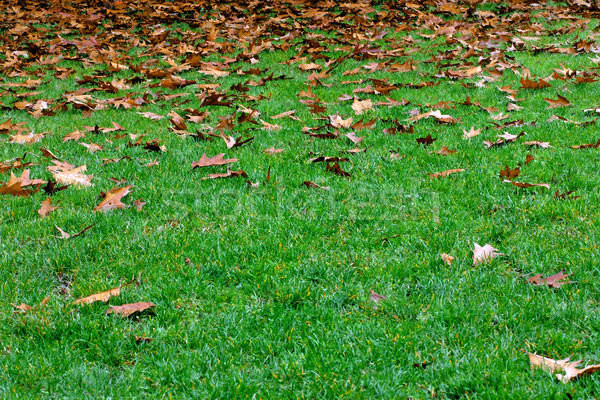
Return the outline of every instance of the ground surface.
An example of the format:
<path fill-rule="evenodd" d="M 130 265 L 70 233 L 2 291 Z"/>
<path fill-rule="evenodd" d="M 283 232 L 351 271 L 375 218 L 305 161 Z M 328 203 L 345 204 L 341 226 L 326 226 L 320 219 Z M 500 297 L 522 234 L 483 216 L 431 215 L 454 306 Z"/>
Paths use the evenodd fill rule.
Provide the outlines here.
<path fill-rule="evenodd" d="M 531 370 L 526 352 L 599 363 L 598 138 L 598 9 L 582 0 L 570 3 L 476 2 L 268 2 L 143 2 L 3 2 L 0 19 L 1 124 L 0 252 L 0 393 L 2 397 L 113 398 L 496 398 L 590 398 L 598 395 L 600 377 L 594 375 L 563 384 L 550 372 Z M 475 244 L 493 246 L 503 256 L 473 260 Z M 556 283 L 538 278 L 536 286 L 528 279 L 562 272 L 572 275 Z"/>

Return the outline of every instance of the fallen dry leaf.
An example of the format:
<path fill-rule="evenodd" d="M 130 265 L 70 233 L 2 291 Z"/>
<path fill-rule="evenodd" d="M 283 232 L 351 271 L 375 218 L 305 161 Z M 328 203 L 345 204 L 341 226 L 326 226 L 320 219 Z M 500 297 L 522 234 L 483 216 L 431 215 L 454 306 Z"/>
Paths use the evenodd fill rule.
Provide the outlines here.
<path fill-rule="evenodd" d="M 321 186 L 314 183 L 310 181 L 304 181 L 301 186 L 305 186 L 309 188 L 312 188 L 324 190 L 330 190 L 330 187 L 328 186 Z"/>
<path fill-rule="evenodd" d="M 193 168 L 205 167 L 210 166 L 218 166 L 236 162 L 239 161 L 235 158 L 229 159 L 224 159 L 224 153 L 221 153 L 211 158 L 207 157 L 205 153 L 203 153 L 200 160 L 193 162 L 192 167 Z"/>
<path fill-rule="evenodd" d="M 495 258 L 506 254 L 502 253 L 497 253 L 497 249 L 488 244 L 482 247 L 476 243 L 474 243 L 475 248 L 473 250 L 473 265 L 479 265 L 479 264 Z"/>
<path fill-rule="evenodd" d="M 98 293 L 82 298 L 75 300 L 73 304 L 80 304 L 82 305 L 87 304 L 91 304 L 97 301 L 106 302 L 112 297 L 119 296 L 121 292 L 121 288 L 122 288 L 134 282 L 134 280 L 109 290 Z"/>
<path fill-rule="evenodd" d="M 377 293 L 372 290 L 370 290 L 370 295 L 369 300 L 373 301 L 375 304 L 374 303 L 374 308 L 376 309 L 378 308 L 378 304 L 381 300 L 385 300 L 388 298 L 385 296 L 381 295 Z"/>
<path fill-rule="evenodd" d="M 72 235 L 66 232 L 57 226 L 55 224 L 55 228 L 59 231 L 60 235 L 61 236 L 57 236 L 58 238 L 66 240 L 72 238 L 79 236 L 91 229 L 95 224 L 91 224 L 79 232 L 75 234 Z"/>
<path fill-rule="evenodd" d="M 53 206 L 51 204 L 51 198 L 47 198 L 46 200 L 42 201 L 41 206 L 41 208 L 37 211 L 41 217 L 41 218 L 45 218 L 47 215 L 59 207 Z"/>
<path fill-rule="evenodd" d="M 106 192 L 104 198 L 93 210 L 93 212 L 101 211 L 104 212 L 115 209 L 122 209 L 128 206 L 120 201 L 121 199 L 129 193 L 133 185 L 129 185 L 124 187 L 113 187 L 110 191 Z"/>
<path fill-rule="evenodd" d="M 106 314 L 119 314 L 123 317 L 127 317 L 132 315 L 136 313 L 140 313 L 156 306 L 151 302 L 137 302 L 139 303 L 134 303 L 117 306 L 111 306 L 106 312 Z"/>
<path fill-rule="evenodd" d="M 368 111 L 373 109 L 373 103 L 371 99 L 359 100 L 355 97 L 352 106 L 352 108 L 355 112 L 356 115 L 361 115 L 363 112 Z"/>
<path fill-rule="evenodd" d="M 544 98 L 545 101 L 549 103 L 549 105 L 547 109 L 551 109 L 561 107 L 569 106 L 570 104 L 569 100 L 559 94 L 557 94 L 558 99 L 557 100 L 546 98 Z"/>
<path fill-rule="evenodd" d="M 472 126 L 469 131 L 463 130 L 464 135 L 463 136 L 464 139 L 470 139 L 481 134 L 481 129 L 477 129 L 477 130 Z"/>
<path fill-rule="evenodd" d="M 552 373 L 559 371 L 564 371 L 566 374 L 556 374 L 556 376 L 561 382 L 566 383 L 571 380 L 584 376 L 590 375 L 600 370 L 600 365 L 591 365 L 581 369 L 576 368 L 582 363 L 582 360 L 573 362 L 569 362 L 570 358 L 560 360 L 556 360 L 530 353 L 526 353 L 529 357 L 531 369 L 541 368 L 545 371 Z"/>
<path fill-rule="evenodd" d="M 539 183 L 535 184 L 520 182 L 515 182 L 508 180 L 503 180 L 503 183 L 509 183 L 515 186 L 522 188 L 539 187 L 543 187 L 549 189 L 551 185 L 544 183 Z"/>
<path fill-rule="evenodd" d="M 281 149 L 275 149 L 273 146 L 272 148 L 263 150 L 264 153 L 267 154 L 273 155 L 279 153 L 283 152 L 285 150 Z"/>
<path fill-rule="evenodd" d="M 449 170 L 448 170 L 440 172 L 430 173 L 428 174 L 430 178 L 434 179 L 447 177 L 448 175 L 465 171 L 465 169 L 451 169 Z"/>
<path fill-rule="evenodd" d="M 219 173 L 211 174 L 207 177 L 203 177 L 202 180 L 211 179 L 215 179 L 228 178 L 241 176 L 244 177 L 248 177 L 247 173 L 245 171 L 241 170 L 236 171 L 228 169 L 226 173 Z"/>
<path fill-rule="evenodd" d="M 448 254 L 444 253 L 441 254 L 441 259 L 443 260 L 446 265 L 451 266 L 455 258 L 452 256 Z"/>
<path fill-rule="evenodd" d="M 558 273 L 544 278 L 543 279 L 542 274 L 538 274 L 532 277 L 528 278 L 528 282 L 534 285 L 539 286 L 547 286 L 556 288 L 560 288 L 563 285 L 568 284 L 573 282 L 568 280 L 564 281 L 564 279 L 568 278 L 571 274 L 563 274 L 562 271 Z"/>

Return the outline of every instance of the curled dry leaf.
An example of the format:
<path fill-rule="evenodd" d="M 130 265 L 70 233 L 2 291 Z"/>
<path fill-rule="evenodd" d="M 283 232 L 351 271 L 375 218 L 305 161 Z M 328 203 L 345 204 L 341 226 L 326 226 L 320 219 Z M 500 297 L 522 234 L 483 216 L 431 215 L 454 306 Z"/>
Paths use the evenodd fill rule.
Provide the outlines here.
<path fill-rule="evenodd" d="M 284 151 L 283 149 L 276 149 L 273 147 L 269 149 L 265 149 L 263 152 L 266 154 L 274 155 L 275 154 L 280 153 Z"/>
<path fill-rule="evenodd" d="M 354 132 L 350 132 L 345 135 L 348 139 L 350 139 L 353 143 L 357 144 L 363 141 L 365 137 L 366 136 L 357 137 Z"/>
<path fill-rule="evenodd" d="M 338 114 L 334 114 L 336 115 L 330 115 L 329 117 L 330 125 L 334 127 L 335 128 L 350 128 L 352 125 L 353 121 L 353 117 L 349 117 L 349 118 L 345 120 Z"/>
<path fill-rule="evenodd" d="M 22 134 L 18 134 L 10 137 L 9 142 L 13 143 L 22 144 L 30 144 L 35 143 L 42 139 L 48 132 L 45 132 L 37 134 L 33 134 L 33 132 L 28 132 L 30 133 Z"/>
<path fill-rule="evenodd" d="M 263 129 L 270 131 L 277 131 L 281 129 L 281 126 L 277 124 L 271 124 L 261 119 L 259 119 L 263 126 Z"/>
<path fill-rule="evenodd" d="M 446 265 L 451 266 L 455 258 L 452 256 L 446 253 L 442 253 L 441 255 L 441 259 L 443 260 Z"/>
<path fill-rule="evenodd" d="M 465 171 L 465 169 L 451 169 L 450 170 L 442 171 L 444 172 L 429 173 L 430 178 L 434 179 L 446 177 L 451 174 L 457 173 Z"/>
<path fill-rule="evenodd" d="M 55 237 L 66 240 L 72 238 L 79 236 L 91 229 L 95 224 L 91 224 L 79 232 L 75 234 L 72 235 L 66 232 L 60 228 L 56 225 L 55 224 L 55 228 L 59 231 L 60 235 Z"/>
<path fill-rule="evenodd" d="M 233 149 L 231 148 L 239 147 L 254 140 L 254 136 L 247 139 L 243 139 L 242 136 L 241 136 L 236 139 L 230 136 L 223 136 L 223 140 L 224 140 L 228 149 Z"/>
<path fill-rule="evenodd" d="M 506 165 L 504 169 L 500 171 L 499 176 L 501 179 L 503 178 L 507 180 L 511 180 L 520 175 L 521 171 L 519 167 L 516 168 L 512 170 L 507 166 Z"/>
<path fill-rule="evenodd" d="M 372 290 L 370 290 L 370 295 L 369 300 L 373 301 L 375 303 L 374 308 L 377 309 L 378 307 L 378 303 L 382 300 L 386 300 L 387 298 L 388 297 L 379 294 Z"/>
<path fill-rule="evenodd" d="M 502 253 L 497 253 L 497 249 L 488 244 L 482 247 L 476 243 L 474 243 L 475 248 L 473 250 L 473 265 L 479 265 L 479 264 L 495 258 L 506 254 Z"/>
<path fill-rule="evenodd" d="M 540 89 L 548 87 L 552 86 L 547 82 L 545 80 L 541 79 L 537 82 L 529 79 L 530 78 L 522 78 L 520 81 L 522 90 L 523 89 Z"/>
<path fill-rule="evenodd" d="M 596 143 L 583 144 L 581 145 L 569 146 L 573 149 L 583 149 L 592 148 L 596 148 L 600 147 L 600 139 L 598 139 Z"/>
<path fill-rule="evenodd" d="M 304 181 L 301 186 L 305 186 L 309 188 L 312 188 L 324 190 L 330 190 L 330 187 L 328 186 L 321 186 L 314 183 L 310 181 Z"/>
<path fill-rule="evenodd" d="M 544 183 L 539 183 L 535 184 L 520 182 L 515 182 L 508 180 L 504 179 L 506 180 L 503 180 L 503 183 L 509 183 L 517 187 L 523 188 L 538 187 L 543 187 L 549 189 L 551 185 Z"/>
<path fill-rule="evenodd" d="M 122 288 L 134 282 L 134 280 L 131 281 L 117 287 L 99 293 L 93 294 L 89 296 L 75 300 L 73 304 L 80 304 L 82 305 L 87 304 L 91 304 L 98 301 L 107 302 L 111 297 L 115 297 L 120 295 Z"/>
<path fill-rule="evenodd" d="M 228 169 L 226 173 L 219 173 L 211 174 L 207 177 L 203 177 L 202 180 L 213 179 L 218 179 L 236 177 L 240 176 L 244 177 L 248 177 L 247 173 L 245 171 L 241 170 L 236 171 Z"/>
<path fill-rule="evenodd" d="M 139 313 L 152 308 L 156 305 L 151 302 L 137 302 L 139 303 L 134 303 L 117 306 L 111 306 L 106 312 L 106 314 L 119 314 L 123 317 L 127 317 L 132 315 L 136 313 Z"/>
<path fill-rule="evenodd" d="M 554 147 L 550 145 L 549 142 L 533 141 L 527 141 L 529 142 L 524 142 L 523 145 L 533 147 L 547 148 L 551 148 Z"/>
<path fill-rule="evenodd" d="M 332 166 L 328 162 L 326 167 L 326 171 L 335 173 L 336 174 L 345 177 L 349 177 L 352 175 L 351 174 L 345 171 L 343 171 L 339 164 L 339 162 L 335 162 Z"/>
<path fill-rule="evenodd" d="M 432 137 L 429 133 L 427 137 L 419 138 L 416 139 L 416 142 L 425 146 L 428 146 L 432 144 L 438 138 L 432 138 Z"/>
<path fill-rule="evenodd" d="M 437 154 L 442 156 L 446 156 L 450 154 L 453 154 L 457 152 L 457 150 L 452 150 L 447 147 L 443 146 L 442 146 L 439 151 L 435 152 Z"/>

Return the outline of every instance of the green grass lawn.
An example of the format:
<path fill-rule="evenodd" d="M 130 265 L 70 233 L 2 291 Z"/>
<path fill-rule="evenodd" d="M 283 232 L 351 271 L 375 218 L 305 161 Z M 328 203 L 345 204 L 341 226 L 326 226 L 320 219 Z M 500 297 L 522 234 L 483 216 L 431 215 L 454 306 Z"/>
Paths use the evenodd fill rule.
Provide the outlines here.
<path fill-rule="evenodd" d="M 26 196 L 0 195 L 0 398 L 239 398 L 588 399 L 600 396 L 600 377 L 596 374 L 563 384 L 551 372 L 530 369 L 527 352 L 600 364 L 599 214 L 599 147 L 571 148 L 598 142 L 599 73 L 597 9 L 579 2 L 365 2 L 359 3 L 305 2 L 100 2 L 83 0 L 67 4 L 8 1 L 0 11 L 0 124 L 0 164 L 2 186 L 29 169 L 30 179 L 55 180 L 46 148 L 61 162 L 86 167 L 92 186 L 72 185 L 51 195 L 39 184 L 25 186 Z M 122 208 L 93 212 L 110 189 L 133 185 Z M 556 288 L 529 284 L 528 277 L 567 272 L 572 283 Z M 126 317 L 106 313 L 112 306 L 152 301 L 154 308 Z M 494 246 L 503 256 L 473 265 L 474 244 Z M 351 176 L 341 176 L 310 160 L 320 156 L 346 158 L 339 166 Z M 78 299 L 124 285 L 120 294 L 88 305 L 73 304 Z M 203 154 L 238 160 L 227 165 L 192 168 Z M 499 177 L 505 167 L 522 170 L 513 182 L 549 185 L 519 188 Z M 221 179 L 202 179 L 229 169 L 248 175 Z M 37 211 L 48 197 L 57 208 L 43 219 Z M 222 136 L 254 140 L 229 149 Z M 44 136 L 32 143 L 19 143 L 18 132 Z M 513 141 L 487 147 L 502 135 L 523 133 Z M 547 82 L 551 87 L 526 90 L 527 79 Z M 435 179 L 427 175 L 454 169 L 465 170 Z M 358 115 L 357 103 L 368 99 L 374 104 Z M 569 105 L 550 108 L 560 94 Z M 417 117 L 433 110 L 450 117 Z M 549 148 L 527 146 L 530 141 L 549 142 Z M 303 70 L 298 66 L 315 62 L 320 70 Z M 76 130 L 86 135 L 76 140 L 64 140 Z M 416 141 L 429 135 L 436 140 L 428 146 Z M 463 137 L 472 127 L 482 133 L 469 139 Z M 450 266 L 441 259 L 442 252 L 455 258 Z M 84 144 L 104 147 L 92 154 Z M 329 190 L 306 187 L 306 180 Z M 439 156 L 442 146 L 456 152 Z M 355 144 L 346 134 L 365 138 Z M 371 291 L 386 297 L 374 302 Z M 272 118 L 292 110 L 292 117 Z M 57 227 L 72 236 L 64 240 Z"/>

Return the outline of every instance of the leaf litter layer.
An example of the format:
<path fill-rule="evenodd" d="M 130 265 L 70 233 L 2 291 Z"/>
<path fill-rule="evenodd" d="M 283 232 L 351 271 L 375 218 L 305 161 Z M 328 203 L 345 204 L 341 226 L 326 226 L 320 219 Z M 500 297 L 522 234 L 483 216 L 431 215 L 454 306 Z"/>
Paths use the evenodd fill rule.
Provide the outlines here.
<path fill-rule="evenodd" d="M 138 394 L 216 397 L 294 393 L 304 397 L 378 396 L 423 398 L 568 396 L 591 397 L 597 389 L 596 367 L 554 360 L 567 355 L 596 362 L 597 236 L 598 89 L 598 8 L 594 2 L 319 2 L 125 2 L 5 2 L 0 14 L 0 102 L 2 253 L 1 257 L 3 361 L 1 393 L 63 393 L 122 397 L 130 394 L 132 380 Z M 526 353 L 541 372 L 529 372 Z"/>

